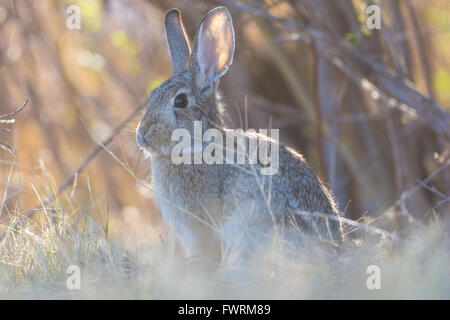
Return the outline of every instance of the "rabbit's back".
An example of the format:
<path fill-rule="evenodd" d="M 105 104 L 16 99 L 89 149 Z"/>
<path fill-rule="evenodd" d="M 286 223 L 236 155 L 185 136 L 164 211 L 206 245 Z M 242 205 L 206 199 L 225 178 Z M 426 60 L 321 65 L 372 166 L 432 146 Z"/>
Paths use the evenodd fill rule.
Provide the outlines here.
<path fill-rule="evenodd" d="M 269 225 L 275 223 L 285 225 L 295 223 L 308 234 L 339 242 L 342 241 L 342 231 L 338 219 L 325 219 L 331 216 L 336 218 L 339 214 L 331 194 L 315 174 L 302 155 L 294 150 L 283 145 L 279 144 L 279 169 L 274 175 L 261 175 L 261 170 L 264 166 L 258 163 L 254 165 L 228 165 L 222 189 L 223 190 L 224 206 L 231 202 L 239 204 L 250 198 L 254 199 L 258 209 L 251 214 Z M 247 139 L 257 139 L 262 137 L 250 136 Z M 272 143 L 278 142 L 268 139 Z M 227 207 L 234 207 L 230 203 Z"/>

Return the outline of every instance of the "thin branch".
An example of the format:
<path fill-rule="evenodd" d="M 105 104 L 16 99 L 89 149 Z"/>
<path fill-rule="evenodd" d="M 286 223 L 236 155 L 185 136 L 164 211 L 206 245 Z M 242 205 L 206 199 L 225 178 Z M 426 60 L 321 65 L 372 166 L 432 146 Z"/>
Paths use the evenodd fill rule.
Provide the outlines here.
<path fill-rule="evenodd" d="M 318 212 L 296 211 L 293 213 L 300 215 L 311 217 L 311 216 L 321 218 L 327 219 L 331 219 L 357 228 L 365 232 L 376 234 L 383 236 L 391 240 L 398 241 L 402 241 L 402 239 L 398 236 L 385 230 L 379 228 L 364 224 L 358 222 L 341 216 L 337 216 Z"/>
<path fill-rule="evenodd" d="M 17 109 L 14 111 L 6 114 L 0 115 L 0 119 L 1 119 L 13 116 L 19 113 L 26 108 L 26 107 L 28 103 L 28 98 L 26 98 L 25 103 L 18 109 Z"/>
<path fill-rule="evenodd" d="M 417 182 L 424 187 L 424 188 L 433 193 L 444 199 L 445 199 L 448 197 L 445 195 L 434 187 L 435 186 L 430 186 L 419 179 L 417 179 Z"/>
<path fill-rule="evenodd" d="M 12 155 L 14 156 L 16 155 L 15 152 L 11 146 L 5 142 L 4 142 L 0 140 L 0 148 L 6 151 Z"/>
<path fill-rule="evenodd" d="M 375 220 L 379 220 L 382 217 L 386 215 L 391 214 L 396 211 L 396 207 L 401 207 L 402 209 L 401 213 L 406 216 L 410 222 L 415 220 L 408 211 L 407 212 L 405 201 L 415 193 L 421 189 L 425 185 L 450 166 L 450 160 L 447 160 L 444 164 L 437 169 L 425 179 L 421 181 L 418 185 L 408 190 L 403 192 L 400 198 L 379 217 Z"/>

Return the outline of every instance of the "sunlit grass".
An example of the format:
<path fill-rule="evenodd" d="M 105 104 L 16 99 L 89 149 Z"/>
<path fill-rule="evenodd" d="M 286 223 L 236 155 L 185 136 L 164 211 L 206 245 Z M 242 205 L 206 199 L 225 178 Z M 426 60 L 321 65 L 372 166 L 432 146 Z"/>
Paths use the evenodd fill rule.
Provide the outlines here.
<path fill-rule="evenodd" d="M 80 210 L 74 211 L 69 208 L 67 199 L 57 199 L 52 206 L 48 206 L 32 220 L 23 217 L 18 210 L 8 212 L 14 222 L 1 233 L 0 250 L 0 298 L 59 298 L 63 299 L 80 298 L 158 299 L 173 298 L 273 298 L 293 299 L 314 298 L 450 298 L 450 282 L 447 275 L 450 257 L 448 226 L 436 217 L 430 225 L 415 228 L 401 235 L 401 241 L 395 241 L 380 237 L 355 237 L 348 241 L 344 249 L 337 254 L 331 253 L 316 242 L 306 242 L 294 250 L 285 250 L 276 244 L 265 249 L 263 253 L 254 256 L 246 268 L 229 273 L 227 265 L 218 266 L 214 272 L 203 273 L 191 259 L 184 259 L 166 242 L 149 243 L 143 238 L 136 237 L 132 242 L 125 240 L 133 235 L 133 230 L 124 230 L 122 236 L 108 232 L 109 213 L 94 213 L 95 205 L 88 203 Z M 366 286 L 368 275 L 366 271 L 369 265 L 378 265 L 381 270 L 381 290 L 369 290 Z M 66 284 L 68 278 L 67 267 L 75 264 L 81 268 L 81 289 L 69 290 Z M 36 198 L 46 198 L 48 194 L 36 194 Z M 105 220 L 94 219 L 94 216 L 104 216 Z M 44 187 L 39 190 L 53 190 L 51 186 Z"/>

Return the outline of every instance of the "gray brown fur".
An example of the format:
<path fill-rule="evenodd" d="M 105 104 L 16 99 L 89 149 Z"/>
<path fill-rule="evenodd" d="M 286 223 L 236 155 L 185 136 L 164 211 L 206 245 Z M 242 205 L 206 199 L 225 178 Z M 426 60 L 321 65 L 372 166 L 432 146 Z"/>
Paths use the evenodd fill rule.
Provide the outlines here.
<path fill-rule="evenodd" d="M 225 133 L 222 109 L 217 91 L 218 80 L 226 71 L 231 63 L 234 50 L 234 36 L 230 14 L 226 8 L 218 7 L 204 17 L 200 30 L 205 33 L 196 36 L 192 54 L 188 53 L 190 47 L 178 11 L 171 10 L 166 15 L 166 31 L 171 60 L 175 74 L 151 93 L 146 111 L 137 129 L 137 143 L 150 154 L 153 180 L 157 200 L 164 219 L 180 240 L 188 254 L 206 256 L 216 260 L 245 256 L 245 252 L 251 252 L 269 241 L 275 230 L 283 235 L 290 234 L 284 230 L 291 229 L 300 230 L 298 234 L 304 233 L 335 243 L 342 242 L 342 229 L 339 222 L 295 214 L 296 211 L 317 212 L 337 216 L 338 211 L 330 193 L 316 176 L 301 154 L 283 145 L 279 146 L 279 171 L 273 176 L 260 175 L 261 165 L 201 164 L 173 164 L 170 157 L 171 150 L 175 143 L 171 141 L 171 132 L 178 128 L 185 128 L 193 134 L 193 120 L 203 121 L 203 129 L 216 128 Z M 189 103 L 185 109 L 174 109 L 173 100 L 179 93 L 186 93 Z M 211 64 L 211 53 L 220 54 L 222 49 L 226 64 L 214 61 L 212 66 L 202 61 L 202 57 L 208 57 Z M 221 29 L 214 32 L 226 31 L 226 35 L 219 39 L 211 38 L 212 33 L 208 25 L 218 25 Z M 179 53 L 184 51 L 190 57 L 184 57 Z M 256 136 L 248 135 L 246 139 L 255 139 Z M 185 69 L 180 71 L 180 65 L 186 65 Z M 195 52 L 199 47 L 205 52 Z M 210 73 L 201 73 L 205 69 Z M 170 27 L 173 22 L 176 27 Z"/>

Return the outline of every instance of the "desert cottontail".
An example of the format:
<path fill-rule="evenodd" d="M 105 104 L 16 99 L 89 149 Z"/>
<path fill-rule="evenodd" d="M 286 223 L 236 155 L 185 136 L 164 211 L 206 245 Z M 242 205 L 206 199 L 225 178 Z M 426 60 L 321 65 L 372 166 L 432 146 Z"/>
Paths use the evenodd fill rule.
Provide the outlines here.
<path fill-rule="evenodd" d="M 166 36 L 174 75 L 151 92 L 146 110 L 137 129 L 137 141 L 140 147 L 147 151 L 151 159 L 152 176 L 156 197 L 164 219 L 168 225 L 179 238 L 187 253 L 193 255 L 202 255 L 216 259 L 230 259 L 254 251 L 277 233 L 283 233 L 286 229 L 297 230 L 298 234 L 306 234 L 336 244 L 342 242 L 342 230 L 339 219 L 329 219 L 324 217 L 337 218 L 338 212 L 330 193 L 316 176 L 301 154 L 278 143 L 274 140 L 257 134 L 245 134 L 245 144 L 249 145 L 259 139 L 277 147 L 270 151 L 278 153 L 278 170 L 272 174 L 261 174 L 265 167 L 259 160 L 251 164 L 247 156 L 245 163 L 207 163 L 203 161 L 191 163 L 181 163 L 174 161 L 173 150 L 177 144 L 172 135 L 179 128 L 195 137 L 195 124 L 200 125 L 202 130 L 214 129 L 225 136 L 231 130 L 225 129 L 220 101 L 217 91 L 218 80 L 224 75 L 232 63 L 235 44 L 231 15 L 225 7 L 217 7 L 208 13 L 202 20 L 194 42 L 192 52 L 178 9 L 167 11 L 165 18 Z M 199 153 L 195 150 L 190 153 L 184 149 L 187 157 L 195 157 Z M 237 159 L 238 153 L 234 152 L 232 158 Z M 222 152 L 227 153 L 230 145 Z"/>

